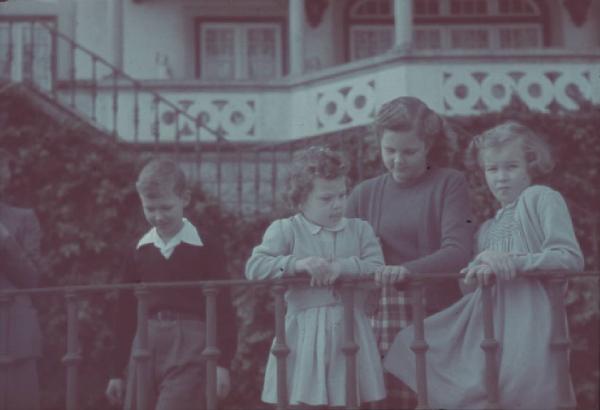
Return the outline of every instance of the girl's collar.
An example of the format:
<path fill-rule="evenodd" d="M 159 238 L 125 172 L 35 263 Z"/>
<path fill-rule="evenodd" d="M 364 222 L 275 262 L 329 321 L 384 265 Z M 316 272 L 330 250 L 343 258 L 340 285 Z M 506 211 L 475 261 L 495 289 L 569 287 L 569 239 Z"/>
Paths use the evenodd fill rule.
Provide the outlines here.
<path fill-rule="evenodd" d="M 302 222 L 306 225 L 311 234 L 316 235 L 322 230 L 334 232 L 338 232 L 342 230 L 346 227 L 347 223 L 347 219 L 343 218 L 335 225 L 331 227 L 325 227 L 314 223 L 310 221 L 301 213 L 298 213 L 299 217 Z"/>

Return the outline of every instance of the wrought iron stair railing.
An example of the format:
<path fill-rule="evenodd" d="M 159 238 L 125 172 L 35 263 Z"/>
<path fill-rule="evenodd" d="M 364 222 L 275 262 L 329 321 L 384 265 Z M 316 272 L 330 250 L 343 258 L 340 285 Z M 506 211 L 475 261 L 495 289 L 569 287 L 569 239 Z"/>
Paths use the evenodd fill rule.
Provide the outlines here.
<path fill-rule="evenodd" d="M 200 133 L 208 141 L 218 141 L 223 138 L 218 131 L 211 129 L 199 118 L 195 118 L 179 106 L 116 67 L 103 57 L 73 40 L 53 27 L 52 22 L 42 18 L 17 19 L 13 20 L 4 18 L 0 22 L 0 80 L 18 82 L 33 88 L 55 102 L 71 109 L 83 116 L 98 128 L 116 137 L 122 137 L 135 143 L 140 142 L 140 103 L 151 103 L 155 114 L 150 128 L 152 136 L 145 136 L 145 140 L 152 140 L 155 146 L 167 138 L 165 132 L 172 132 L 163 129 L 160 113 L 167 111 L 174 117 L 175 135 L 168 136 L 169 141 L 174 141 L 175 150 L 179 150 L 181 130 L 185 125 L 188 133 L 193 133 L 196 143 L 200 143 Z M 126 92 L 128 107 L 121 106 Z M 119 135 L 125 131 L 131 135 Z"/>

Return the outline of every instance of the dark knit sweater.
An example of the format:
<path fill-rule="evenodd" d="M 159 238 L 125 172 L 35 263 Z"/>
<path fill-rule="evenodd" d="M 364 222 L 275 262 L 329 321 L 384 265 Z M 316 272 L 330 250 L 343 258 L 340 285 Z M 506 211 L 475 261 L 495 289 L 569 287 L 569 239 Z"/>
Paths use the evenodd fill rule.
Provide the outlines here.
<path fill-rule="evenodd" d="M 408 184 L 398 184 L 389 173 L 364 181 L 353 190 L 349 198 L 346 213 L 348 217 L 358 217 L 370 222 L 380 240 L 386 265 L 404 265 L 411 273 L 456 273 L 468 264 L 472 253 L 473 245 L 474 225 L 471 221 L 467 181 L 459 171 L 450 169 L 430 167 L 422 176 Z M 430 312 L 440 310 L 461 298 L 457 280 L 442 280 L 428 283 L 425 287 L 427 307 Z"/>
<path fill-rule="evenodd" d="M 126 266 L 125 283 L 186 281 L 228 279 L 224 266 L 224 255 L 221 247 L 205 242 L 205 246 L 196 246 L 181 242 L 167 260 L 153 244 L 147 244 L 136 249 Z M 132 291 L 121 291 L 115 321 L 116 344 L 112 369 L 112 377 L 121 377 L 128 360 L 137 325 L 136 314 L 136 299 Z M 188 289 L 182 288 L 151 290 L 147 298 L 148 311 L 150 316 L 158 311 L 167 310 L 193 314 L 205 320 L 205 299 L 200 286 Z M 217 346 L 221 352 L 217 365 L 228 368 L 237 346 L 237 335 L 233 305 L 227 288 L 219 288 L 217 300 Z"/>

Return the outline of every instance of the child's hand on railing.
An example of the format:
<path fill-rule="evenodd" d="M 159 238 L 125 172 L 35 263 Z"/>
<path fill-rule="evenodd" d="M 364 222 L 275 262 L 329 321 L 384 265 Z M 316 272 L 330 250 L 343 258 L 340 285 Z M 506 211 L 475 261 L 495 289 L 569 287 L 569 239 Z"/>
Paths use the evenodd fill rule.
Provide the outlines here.
<path fill-rule="evenodd" d="M 228 369 L 223 367 L 218 366 L 216 370 L 216 376 L 217 398 L 221 399 L 225 398 L 230 392 L 231 388 L 231 384 L 230 373 Z"/>
<path fill-rule="evenodd" d="M 403 282 L 407 280 L 410 273 L 407 268 L 403 266 L 389 265 L 379 266 L 375 272 L 375 282 L 380 285 L 390 285 L 399 283 Z"/>
<path fill-rule="evenodd" d="M 329 262 L 329 267 L 323 273 L 315 275 L 311 275 L 311 286 L 332 286 L 341 273 L 341 267 L 339 263 L 335 262 Z"/>
<path fill-rule="evenodd" d="M 466 285 L 472 286 L 476 284 L 481 285 L 487 285 L 492 284 L 494 279 L 495 275 L 492 269 L 489 265 L 485 264 L 476 264 L 462 269 L 460 273 L 465 275 L 464 281 Z"/>
<path fill-rule="evenodd" d="M 106 396 L 110 404 L 116 406 L 121 406 L 123 403 L 125 392 L 125 387 L 124 380 L 119 378 L 114 378 L 109 380 L 105 393 Z"/>
<path fill-rule="evenodd" d="M 475 259 L 476 264 L 488 265 L 498 278 L 506 280 L 514 279 L 516 277 L 517 273 L 516 267 L 514 262 L 509 253 L 487 250 L 480 253 Z"/>
<path fill-rule="evenodd" d="M 307 258 L 299 259 L 296 263 L 296 272 L 306 272 L 310 274 L 311 278 L 310 286 L 328 286 L 334 283 L 341 273 L 339 264 L 335 262 L 331 262 L 324 258 L 320 257 L 305 257 Z"/>

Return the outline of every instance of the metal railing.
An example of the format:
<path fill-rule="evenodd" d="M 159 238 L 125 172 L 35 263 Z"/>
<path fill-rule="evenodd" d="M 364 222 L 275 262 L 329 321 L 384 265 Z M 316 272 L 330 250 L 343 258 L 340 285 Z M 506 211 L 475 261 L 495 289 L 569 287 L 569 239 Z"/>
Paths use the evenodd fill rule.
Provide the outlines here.
<path fill-rule="evenodd" d="M 277 359 L 277 408 L 283 410 L 288 408 L 287 373 L 286 358 L 290 351 L 286 341 L 284 320 L 285 312 L 284 293 L 289 286 L 308 283 L 308 278 L 290 278 L 284 279 L 255 281 L 237 280 L 74 286 L 0 291 L 0 372 L 13 361 L 8 346 L 7 325 L 8 311 L 12 298 L 19 295 L 65 295 L 67 319 L 67 346 L 63 361 L 66 368 L 66 409 L 71 410 L 79 409 L 79 369 L 82 358 L 78 335 L 78 304 L 85 295 L 123 290 L 134 291 L 138 301 L 137 308 L 138 325 L 137 330 L 138 344 L 132 352 L 133 361 L 140 371 L 146 371 L 149 357 L 147 298 L 150 292 L 161 289 L 201 288 L 204 298 L 206 317 L 206 342 L 203 354 L 206 360 L 206 404 L 208 409 L 217 409 L 216 380 L 216 366 L 219 350 L 216 344 L 217 323 L 216 296 L 221 287 L 237 287 L 268 286 L 272 288 L 275 308 L 275 338 L 271 351 Z M 568 352 L 570 347 L 564 303 L 564 285 L 567 279 L 586 277 L 600 279 L 599 271 L 572 273 L 554 272 L 522 274 L 527 277 L 547 281 L 550 290 L 549 295 L 552 304 L 553 326 L 549 343 L 555 355 L 562 379 L 560 383 L 560 409 L 571 409 L 569 398 L 569 365 Z M 424 274 L 411 276 L 409 281 L 413 312 L 414 338 L 411 345 L 416 361 L 416 390 L 418 398 L 418 409 L 429 409 L 426 367 L 426 354 L 428 346 L 424 331 L 425 310 L 422 286 L 428 281 L 451 278 L 460 279 L 460 274 Z M 359 348 L 354 339 L 354 288 L 371 278 L 341 278 L 338 283 L 344 310 L 344 337 L 343 352 L 346 358 L 346 408 L 357 409 L 357 373 L 356 356 Z M 481 346 L 485 353 L 485 385 L 490 409 L 499 408 L 498 371 L 496 356 L 499 346 L 494 334 L 491 284 L 482 288 L 484 330 Z M 143 384 L 144 377 L 140 377 L 137 386 L 141 398 L 148 387 Z M 148 409 L 143 399 L 138 405 L 138 410 Z"/>

